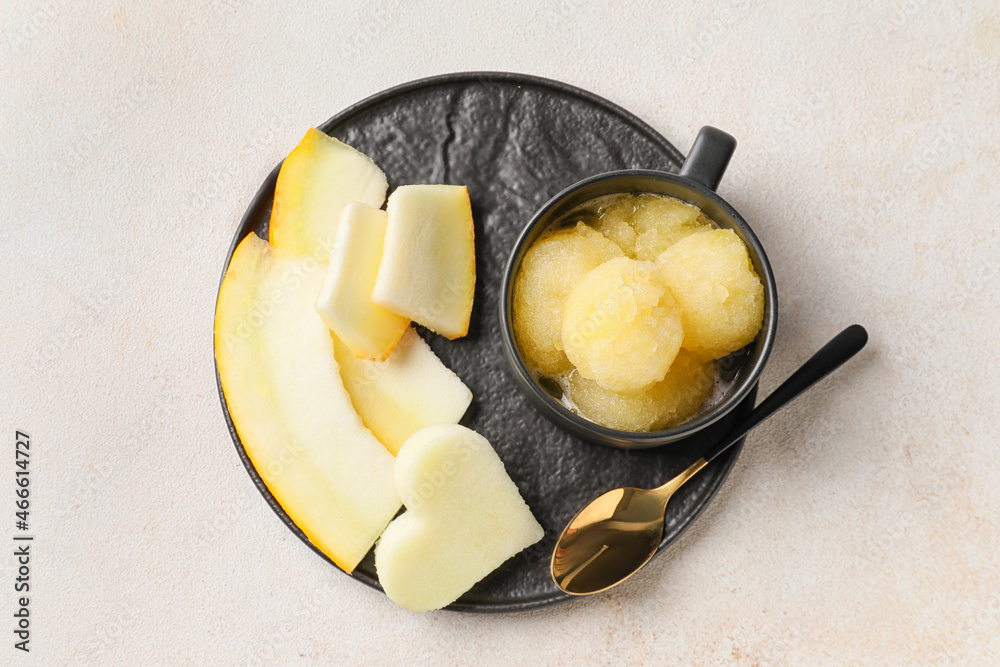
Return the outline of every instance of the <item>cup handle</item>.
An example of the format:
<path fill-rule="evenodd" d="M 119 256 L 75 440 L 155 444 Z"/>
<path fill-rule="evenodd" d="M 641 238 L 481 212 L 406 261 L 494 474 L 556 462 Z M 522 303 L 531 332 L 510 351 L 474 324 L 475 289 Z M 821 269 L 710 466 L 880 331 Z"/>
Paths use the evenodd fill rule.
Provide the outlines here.
<path fill-rule="evenodd" d="M 710 189 L 715 191 L 724 174 L 736 146 L 736 139 L 727 133 L 710 126 L 704 126 L 700 130 L 678 175 L 694 181 Z"/>

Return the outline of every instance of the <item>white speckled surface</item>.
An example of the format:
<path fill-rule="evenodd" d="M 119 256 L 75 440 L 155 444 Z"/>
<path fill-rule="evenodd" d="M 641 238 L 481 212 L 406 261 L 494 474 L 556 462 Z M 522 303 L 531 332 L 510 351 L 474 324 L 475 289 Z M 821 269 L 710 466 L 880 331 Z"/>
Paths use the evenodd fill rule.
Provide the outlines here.
<path fill-rule="evenodd" d="M 32 652 L 13 650 L 14 558 L 0 557 L 1 664 L 443 664 L 463 662 L 567 664 L 997 664 L 1000 660 L 1000 421 L 995 363 L 1000 337 L 997 211 L 1000 205 L 1000 13 L 995 2 L 837 2 L 820 11 L 795 2 L 631 3 L 580 0 L 473 8 L 454 3 L 277 2 L 265 0 L 160 3 L 29 1 L 0 6 L 0 299 L 2 429 L 8 452 L 0 457 L 0 540 L 9 544 L 13 531 L 13 433 L 20 428 L 33 437 Z M 220 412 L 212 364 L 212 318 L 220 267 L 239 217 L 259 183 L 310 126 L 373 92 L 424 75 L 474 69 L 519 71 L 559 79 L 596 92 L 636 113 L 686 152 L 701 124 L 716 124 L 741 141 L 720 191 L 753 223 L 774 265 L 782 306 L 777 344 L 762 383 L 767 392 L 845 324 L 861 322 L 873 337 L 863 356 L 757 431 L 717 500 L 674 549 L 618 590 L 549 611 L 502 617 L 409 613 L 336 572 L 299 542 L 265 506 L 236 457 Z"/>

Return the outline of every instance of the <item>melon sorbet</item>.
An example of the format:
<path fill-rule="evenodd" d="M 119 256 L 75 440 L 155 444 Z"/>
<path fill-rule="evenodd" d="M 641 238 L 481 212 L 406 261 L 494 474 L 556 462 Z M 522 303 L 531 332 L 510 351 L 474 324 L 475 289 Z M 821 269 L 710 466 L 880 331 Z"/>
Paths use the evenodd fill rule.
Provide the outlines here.
<path fill-rule="evenodd" d="M 763 323 L 764 288 L 750 261 L 747 249 L 733 230 L 719 229 L 695 206 L 671 197 L 649 194 L 619 194 L 597 198 L 577 208 L 533 243 L 523 258 L 513 286 L 512 322 L 517 345 L 529 369 L 539 378 L 551 378 L 562 387 L 566 404 L 587 419 L 609 427 L 629 431 L 661 430 L 685 422 L 702 410 L 715 384 L 715 361 L 744 347 L 755 338 Z"/>

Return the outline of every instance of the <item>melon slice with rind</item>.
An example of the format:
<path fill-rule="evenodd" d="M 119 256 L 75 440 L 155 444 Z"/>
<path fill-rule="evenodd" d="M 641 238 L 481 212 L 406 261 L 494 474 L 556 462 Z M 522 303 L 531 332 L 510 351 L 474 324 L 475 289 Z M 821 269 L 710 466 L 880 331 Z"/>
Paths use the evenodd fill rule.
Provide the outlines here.
<path fill-rule="evenodd" d="M 457 423 L 463 416 L 472 400 L 472 393 L 457 375 L 444 365 L 418 333 L 411 327 L 404 334 L 387 360 L 379 362 L 359 359 L 340 341 L 334 337 L 335 353 L 344 383 L 355 407 L 365 424 L 393 455 L 411 435 L 422 428 L 436 423 Z"/>
<path fill-rule="evenodd" d="M 385 175 L 370 158 L 348 145 L 314 128 L 310 128 L 302 140 L 285 159 L 277 177 L 269 229 L 269 240 L 275 247 L 296 253 L 309 255 L 318 261 L 326 262 L 334 242 L 342 209 L 348 202 L 357 201 L 378 208 L 384 203 L 388 185 Z"/>
<path fill-rule="evenodd" d="M 316 303 L 316 310 L 335 334 L 358 358 L 381 361 L 388 357 L 409 325 L 409 320 L 373 303 L 371 297 L 382 256 L 387 216 L 385 212 L 358 202 L 349 202 L 343 209 L 325 280 Z"/>
<path fill-rule="evenodd" d="M 473 303 L 476 277 L 474 227 L 468 191 L 464 186 L 448 185 L 407 185 L 398 187 L 392 194 L 387 204 L 388 219 L 382 257 L 372 297 L 376 304 L 420 324 L 449 339 L 465 336 L 468 331 Z"/>
<path fill-rule="evenodd" d="M 326 268 L 307 257 L 276 249 L 251 233 L 237 247 L 220 289 L 215 322 L 215 351 L 219 375 L 230 415 L 247 455 L 276 500 L 309 540 L 343 570 L 353 571 L 400 507 L 393 480 L 394 457 L 361 422 L 341 379 L 330 332 L 313 307 Z"/>

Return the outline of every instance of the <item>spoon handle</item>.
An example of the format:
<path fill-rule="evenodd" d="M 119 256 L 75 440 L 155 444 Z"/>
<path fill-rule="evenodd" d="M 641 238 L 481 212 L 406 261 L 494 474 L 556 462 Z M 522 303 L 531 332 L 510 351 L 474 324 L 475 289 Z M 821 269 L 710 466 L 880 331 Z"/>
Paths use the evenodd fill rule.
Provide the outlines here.
<path fill-rule="evenodd" d="M 708 463 L 743 438 L 747 433 L 806 390 L 851 358 L 864 347 L 868 340 L 868 334 L 861 325 L 855 324 L 845 329 L 816 353 L 801 367 L 754 409 L 744 422 L 727 438 L 704 453 L 702 457 Z"/>

